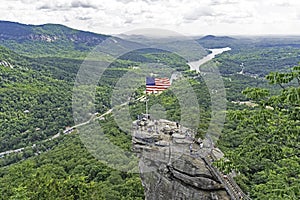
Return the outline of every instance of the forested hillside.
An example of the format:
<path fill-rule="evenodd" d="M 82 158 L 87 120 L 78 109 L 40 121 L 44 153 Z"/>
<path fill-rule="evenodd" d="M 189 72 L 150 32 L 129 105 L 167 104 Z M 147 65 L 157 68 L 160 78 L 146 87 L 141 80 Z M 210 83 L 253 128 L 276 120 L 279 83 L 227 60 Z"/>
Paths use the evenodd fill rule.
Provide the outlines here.
<path fill-rule="evenodd" d="M 267 89 L 263 88 L 247 88 L 243 93 L 250 99 L 258 105 L 257 107 L 230 111 L 223 136 L 219 143 L 225 152 L 228 160 L 219 161 L 216 165 L 228 172 L 234 170 L 241 173 L 237 179 L 240 184 L 246 191 L 250 192 L 251 196 L 256 199 L 297 199 L 300 194 L 299 186 L 300 184 L 300 161 L 299 157 L 300 153 L 300 142 L 299 138 L 300 132 L 300 109 L 300 66 L 292 68 L 291 72 L 283 73 L 274 72 L 267 75 L 267 80 L 272 84 L 277 84 L 282 87 L 279 95 L 271 95 Z"/>
<path fill-rule="evenodd" d="M 81 142 L 77 135 L 71 135 L 63 137 L 57 145 L 51 151 L 10 166 L 0 168 L 0 190 L 1 194 L 0 199 L 6 200 L 9 199 L 96 199 L 122 199 L 143 200 L 143 189 L 138 174 L 123 173 L 109 168 L 91 155 Z"/>
<path fill-rule="evenodd" d="M 65 129 L 66 126 L 72 126 L 74 122 L 73 123 L 71 112 L 71 93 L 72 85 L 64 81 L 55 79 L 33 69 L 30 61 L 7 50 L 2 48 L 1 50 L 2 64 L 0 64 L 1 83 L 1 116 L 0 120 L 1 128 L 0 138 L 1 136 L 0 149 L 1 152 L 6 150 L 19 148 L 47 138 L 57 133 L 61 130 Z M 10 63 L 9 65 L 5 66 L 4 62 Z"/>

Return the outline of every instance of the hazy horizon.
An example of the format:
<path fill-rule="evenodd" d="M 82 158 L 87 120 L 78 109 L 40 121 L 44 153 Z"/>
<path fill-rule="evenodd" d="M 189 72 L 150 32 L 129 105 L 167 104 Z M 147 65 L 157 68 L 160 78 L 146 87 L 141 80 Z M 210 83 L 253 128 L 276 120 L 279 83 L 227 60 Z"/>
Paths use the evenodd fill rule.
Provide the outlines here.
<path fill-rule="evenodd" d="M 159 28 L 174 31 L 187 36 L 215 35 L 222 36 L 236 36 L 245 35 L 254 36 L 277 35 L 300 35 L 299 23 L 300 17 L 298 10 L 300 10 L 300 2 L 291 0 L 266 0 L 262 2 L 257 0 L 208 0 L 204 1 L 180 0 L 167 1 L 163 0 L 138 0 L 134 1 L 124 0 L 112 0 L 108 1 L 100 0 L 55 0 L 50 2 L 45 0 L 38 1 L 28 0 L 6 0 L 0 5 L 2 12 L 1 20 L 3 20 L 36 25 L 49 23 L 66 25 L 71 28 L 103 34 L 116 35 L 129 31 L 137 29 L 150 28 Z"/>
<path fill-rule="evenodd" d="M 170 37 L 168 38 L 174 37 L 179 38 L 177 37 L 181 37 L 177 35 L 182 35 L 182 37 L 200 38 L 203 37 L 211 35 L 211 36 L 224 37 L 246 38 L 255 38 L 266 37 L 275 38 L 280 37 L 280 38 L 284 37 L 289 38 L 296 38 L 300 37 L 300 33 L 298 34 L 275 34 L 277 33 L 271 34 L 252 35 L 248 34 L 226 34 L 228 35 L 222 34 L 215 34 L 207 33 L 203 34 L 187 35 L 179 34 L 169 35 L 157 35 L 149 34 L 137 33 L 134 31 L 147 30 L 151 28 L 148 28 L 129 31 L 124 33 L 118 33 L 114 34 L 97 32 L 89 30 L 80 29 L 63 24 L 55 23 L 44 23 L 38 24 L 24 23 L 17 21 L 1 20 L 0 18 L 0 21 L 5 22 L 19 23 L 20 24 L 38 26 L 50 24 L 57 25 L 62 25 L 68 27 L 72 29 L 83 31 L 97 33 L 95 34 L 109 35 L 117 37 L 124 38 L 134 36 L 138 37 L 139 36 L 151 38 L 165 38 Z M 161 30 L 169 32 L 175 32 L 171 30 L 165 30 L 161 29 Z M 154 28 L 153 30 L 159 30 L 158 28 Z"/>

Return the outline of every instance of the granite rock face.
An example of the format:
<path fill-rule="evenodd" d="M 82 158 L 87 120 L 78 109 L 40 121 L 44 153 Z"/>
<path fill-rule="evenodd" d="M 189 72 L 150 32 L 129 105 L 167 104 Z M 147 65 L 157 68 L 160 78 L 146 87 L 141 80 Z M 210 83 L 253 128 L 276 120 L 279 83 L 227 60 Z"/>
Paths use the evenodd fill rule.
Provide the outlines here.
<path fill-rule="evenodd" d="M 204 145 L 201 140 L 197 145 L 193 138 L 193 131 L 183 127 L 173 122 L 162 120 L 153 121 L 144 119 L 136 122 L 133 127 L 133 148 L 140 158 L 139 169 L 145 191 L 146 200 L 199 200 L 229 200 L 230 198 L 222 184 L 218 180 L 204 159 L 200 155 L 204 155 L 211 150 Z"/>

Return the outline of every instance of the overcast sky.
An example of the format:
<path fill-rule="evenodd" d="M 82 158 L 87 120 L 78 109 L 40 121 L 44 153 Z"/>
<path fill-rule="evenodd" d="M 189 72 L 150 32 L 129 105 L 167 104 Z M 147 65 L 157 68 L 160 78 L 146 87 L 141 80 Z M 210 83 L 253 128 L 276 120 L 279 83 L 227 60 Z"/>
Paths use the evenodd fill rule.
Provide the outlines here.
<path fill-rule="evenodd" d="M 226 35 L 262 35 L 269 34 L 300 35 L 300 1 L 296 0 L 37 0 L 1 0 L 1 20 L 14 21 L 29 24 L 35 24 L 54 23 L 63 24 L 78 29 L 107 34 L 118 34 L 135 29 L 146 28 L 160 28 L 172 30 L 187 35 L 203 35 L 207 34 Z"/>

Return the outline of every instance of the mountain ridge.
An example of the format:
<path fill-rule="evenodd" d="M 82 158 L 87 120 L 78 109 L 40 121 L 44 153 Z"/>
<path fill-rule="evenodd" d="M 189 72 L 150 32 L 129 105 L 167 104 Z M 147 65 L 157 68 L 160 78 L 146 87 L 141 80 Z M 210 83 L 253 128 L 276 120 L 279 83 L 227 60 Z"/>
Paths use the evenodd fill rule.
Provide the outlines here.
<path fill-rule="evenodd" d="M 47 24 L 37 25 L 23 24 L 16 22 L 4 21 L 0 21 L 0 39 L 15 39 L 21 41 L 26 39 L 31 40 L 44 40 L 50 42 L 60 39 L 69 39 L 75 41 L 80 38 L 80 36 L 86 39 L 89 37 L 94 39 L 97 42 L 101 42 L 105 39 L 112 36 L 107 35 L 94 33 L 86 31 L 77 30 L 60 24 Z M 48 38 L 45 36 L 49 36 Z M 68 37 L 65 36 L 70 36 Z"/>
<path fill-rule="evenodd" d="M 120 38 L 109 35 L 100 34 L 91 32 L 74 29 L 60 24 L 50 24 L 34 25 L 22 24 L 17 22 L 3 21 L 0 20 L 0 46 L 3 46 L 12 50 L 19 54 L 34 57 L 54 56 L 69 57 L 79 57 L 84 58 L 88 52 L 89 52 L 98 45 L 109 39 L 118 44 L 118 48 L 123 49 L 135 47 L 140 48 L 144 46 L 141 44 L 124 40 Z"/>
<path fill-rule="evenodd" d="M 237 40 L 237 39 L 232 37 L 226 36 L 219 36 L 211 35 L 207 35 L 205 36 L 204 36 L 198 39 L 199 41 L 208 40 Z"/>

